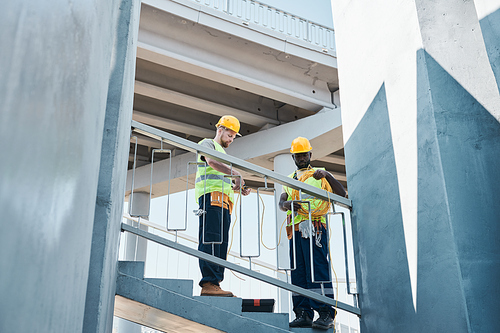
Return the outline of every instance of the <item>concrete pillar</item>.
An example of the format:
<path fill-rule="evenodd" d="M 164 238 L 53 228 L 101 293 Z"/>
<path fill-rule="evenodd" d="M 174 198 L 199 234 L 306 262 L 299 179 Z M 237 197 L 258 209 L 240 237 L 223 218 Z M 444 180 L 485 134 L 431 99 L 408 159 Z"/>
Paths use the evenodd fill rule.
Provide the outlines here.
<path fill-rule="evenodd" d="M 286 218 L 286 212 L 281 211 L 278 207 L 279 198 L 282 192 L 283 185 L 275 183 L 276 194 L 277 201 L 275 206 L 277 210 L 277 228 L 278 232 L 277 237 L 280 237 L 279 228 L 283 227 L 281 234 L 281 238 L 278 240 L 279 244 L 277 248 L 278 268 L 290 268 L 289 259 L 289 246 L 285 228 L 287 226 L 282 224 Z M 274 160 L 274 172 L 276 172 L 287 176 L 293 172 L 296 168 L 291 154 L 283 154 L 275 156 Z M 281 289 L 280 294 L 279 307 L 278 312 L 285 313 L 290 313 L 289 300 L 289 292 Z M 286 281 L 287 277 L 283 274 L 279 274 L 278 278 Z"/>
<path fill-rule="evenodd" d="M 109 79 L 106 106 L 99 172 L 99 179 L 95 204 L 91 253 L 88 277 L 83 332 L 111 332 L 113 324 L 114 304 L 117 274 L 118 248 L 125 190 L 129 148 L 130 124 L 132 116 L 136 53 L 139 22 L 140 0 L 119 0 L 114 20 L 115 24 L 115 34 Z"/>
<path fill-rule="evenodd" d="M 405 331 L 490 332 L 500 328 L 499 284 L 500 222 L 500 174 L 496 166 L 500 164 L 500 101 L 498 78 L 500 1 L 423 0 L 405 1 L 391 0 L 383 2 L 341 0 L 332 2 L 334 11 L 347 176 L 350 198 L 353 202 L 352 221 L 361 311 L 361 332 Z"/>
<path fill-rule="evenodd" d="M 117 24 L 123 2 L 119 0 L 102 1 L 94 0 L 80 2 L 23 0 L 3 3 L 0 13 L 2 50 L 0 54 L 0 130 L 2 163 L 0 163 L 0 209 L 2 216 L 0 239 L 0 252 L 4 254 L 0 260 L 0 332 L 83 332 L 89 275 L 96 271 L 90 269 L 95 233 L 96 200 L 105 199 L 100 194 L 103 164 L 101 157 L 106 152 L 107 122 L 109 99 L 114 87 L 110 83 L 118 70 L 116 40 L 124 41 Z M 107 251 L 110 269 L 106 272 L 111 284 L 115 277 L 116 257 Z M 114 297 L 114 288 L 106 288 L 109 293 L 93 310 L 97 312 L 109 305 L 108 301 Z M 110 184 L 120 190 L 122 185 L 118 182 Z M 110 246 L 117 248 L 119 243 L 115 242 Z M 133 107 L 129 104 L 129 115 Z M 92 332 L 105 332 L 99 329 Z"/>

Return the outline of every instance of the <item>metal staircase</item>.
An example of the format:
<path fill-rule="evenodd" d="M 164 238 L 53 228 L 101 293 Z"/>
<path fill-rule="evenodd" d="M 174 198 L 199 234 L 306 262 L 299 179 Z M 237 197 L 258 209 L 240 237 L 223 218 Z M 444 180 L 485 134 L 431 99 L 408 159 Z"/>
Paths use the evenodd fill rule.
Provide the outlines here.
<path fill-rule="evenodd" d="M 230 298 L 220 297 L 193 296 L 193 280 L 144 278 L 144 261 L 120 261 L 118 265 L 118 275 L 116 283 L 115 316 L 164 332 L 298 332 L 324 332 L 326 331 L 309 328 L 288 328 L 289 313 L 242 312 L 242 298 L 234 297 Z M 361 312 L 357 305 L 357 295 L 347 288 L 348 292 L 354 299 L 354 306 L 299 287 L 282 280 L 213 256 L 177 242 L 177 231 L 185 230 L 185 226 L 178 229 L 168 229 L 168 214 L 167 217 L 167 229 L 176 231 L 175 241 L 164 238 L 137 227 L 124 223 L 120 226 L 122 231 L 194 257 L 223 266 L 230 270 L 285 290 L 293 292 L 359 316 Z M 350 207 L 350 200 L 327 192 L 237 158 L 201 146 L 187 140 L 140 123 L 132 121 L 133 134 L 146 136 L 197 154 L 202 154 L 222 161 L 259 177 L 294 188 L 311 195 L 345 207 Z M 135 167 L 132 173 L 130 202 L 133 200 Z M 153 182 L 153 167 L 151 167 L 151 182 L 149 186 L 149 200 L 150 202 Z M 149 216 L 149 210 L 143 215 L 129 211 L 130 216 Z M 346 259 L 346 275 L 348 278 L 348 268 Z M 285 270 L 288 268 L 280 268 L 279 263 L 277 269 Z M 343 222 L 345 243 L 345 223 Z"/>
<path fill-rule="evenodd" d="M 288 328 L 288 314 L 282 313 L 272 313 L 242 312 L 242 299 L 237 297 L 230 298 L 198 296 L 193 296 L 193 281 L 180 279 L 144 279 L 144 263 L 135 261 L 120 261 L 118 268 L 119 272 L 117 280 L 115 306 L 115 316 L 164 332 L 250 332 L 254 333 L 285 332 L 333 332 L 333 328 L 327 331 L 308 328 Z"/>

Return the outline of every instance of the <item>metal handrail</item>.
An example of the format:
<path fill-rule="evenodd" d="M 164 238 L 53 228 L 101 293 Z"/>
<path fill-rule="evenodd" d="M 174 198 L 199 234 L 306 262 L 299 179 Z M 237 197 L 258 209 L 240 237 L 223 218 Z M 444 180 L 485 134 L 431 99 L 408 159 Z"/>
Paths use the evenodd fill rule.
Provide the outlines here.
<path fill-rule="evenodd" d="M 327 297 L 309 290 L 296 286 L 275 278 L 266 275 L 240 266 L 206 253 L 197 250 L 173 241 L 168 240 L 159 236 L 129 225 L 122 222 L 121 226 L 121 230 L 131 233 L 156 243 L 179 251 L 184 253 L 226 268 L 261 281 L 317 301 L 323 303 L 333 306 L 359 316 L 361 315 L 360 309 L 332 298 Z"/>
<path fill-rule="evenodd" d="M 287 177 L 232 156 L 217 151 L 152 127 L 132 120 L 132 131 L 139 134 L 159 140 L 161 144 L 166 143 L 196 153 L 197 156 L 202 155 L 238 168 L 241 170 L 263 177 L 267 188 L 267 180 L 270 179 L 285 186 L 299 190 L 301 194 L 303 192 L 315 197 L 347 208 L 351 208 L 351 201 L 348 199 L 317 188 L 289 177 Z M 258 272 L 252 271 L 251 266 L 251 258 L 247 257 L 250 263 L 250 269 L 244 268 L 235 264 L 206 253 L 181 245 L 177 241 L 177 230 L 175 243 L 140 229 L 122 223 L 122 230 L 132 233 L 157 243 L 185 253 L 203 260 L 205 260 L 278 287 L 304 296 L 326 304 L 334 306 L 360 316 L 360 311 L 358 307 L 349 305 L 317 293 L 299 287 L 275 278 L 270 277 Z M 347 277 L 348 289 L 350 295 L 350 282 Z M 150 194 L 151 196 L 152 178 L 151 174 Z M 304 203 L 311 205 L 309 201 L 305 201 Z M 313 264 L 313 258 L 311 258 L 311 267 Z M 240 217 L 241 215 L 241 202 L 240 204 Z M 189 174 L 189 163 L 187 173 Z M 310 244 L 312 248 L 312 237 Z M 291 241 L 295 241 L 294 236 Z M 224 185 L 224 179 L 221 184 Z M 134 189 L 132 185 L 132 194 Z M 313 272 L 313 266 L 310 271 Z M 242 255 L 240 248 L 240 256 Z M 311 222 L 311 215 L 309 219 Z M 295 250 L 293 257 L 295 257 Z"/>
<path fill-rule="evenodd" d="M 197 245 L 198 243 L 198 239 L 185 235 L 178 235 L 170 230 L 166 229 L 166 228 L 148 220 L 142 221 L 141 219 L 141 225 L 151 228 L 164 233 L 178 238 Z M 265 262 L 257 260 L 252 260 L 252 265 L 258 266 L 271 271 L 278 274 L 286 274 L 277 269 L 269 264 Z M 237 254 L 237 252 L 229 251 L 228 256 L 238 259 L 245 262 L 249 261 L 246 257 L 242 257 Z M 130 216 L 131 215 L 122 215 L 123 218 L 132 222 L 138 223 L 138 219 Z M 347 279 L 338 278 L 338 283 L 347 283 Z M 349 283 L 353 283 L 357 280 L 353 279 L 349 279 Z M 354 293 L 348 293 L 351 295 Z"/>
<path fill-rule="evenodd" d="M 131 125 L 134 132 L 162 141 L 194 153 L 199 153 L 212 159 L 225 163 L 232 164 L 240 169 L 261 177 L 266 177 L 271 180 L 285 186 L 302 191 L 324 201 L 328 201 L 333 203 L 350 209 L 353 206 L 351 200 L 304 183 L 243 160 L 197 144 L 186 139 L 181 138 L 169 133 L 133 120 Z"/>

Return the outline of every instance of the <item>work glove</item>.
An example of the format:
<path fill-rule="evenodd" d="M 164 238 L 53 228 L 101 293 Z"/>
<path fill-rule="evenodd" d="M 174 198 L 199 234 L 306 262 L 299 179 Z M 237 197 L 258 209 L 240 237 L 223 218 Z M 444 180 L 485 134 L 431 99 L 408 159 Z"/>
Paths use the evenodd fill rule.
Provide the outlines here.
<path fill-rule="evenodd" d="M 301 233 L 302 238 L 306 238 L 307 239 L 313 236 L 314 232 L 315 232 L 314 227 L 310 221 L 308 220 L 306 220 L 299 223 L 299 230 Z"/>

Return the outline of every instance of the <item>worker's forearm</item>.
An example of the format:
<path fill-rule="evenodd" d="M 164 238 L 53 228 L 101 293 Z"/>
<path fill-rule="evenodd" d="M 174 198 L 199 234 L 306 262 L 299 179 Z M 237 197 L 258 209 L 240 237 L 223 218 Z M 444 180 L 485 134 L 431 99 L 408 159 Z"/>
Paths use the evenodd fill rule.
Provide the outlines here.
<path fill-rule="evenodd" d="M 332 188 L 332 189 L 334 193 L 343 197 L 345 197 L 346 193 L 344 188 L 341 183 L 337 180 L 329 173 L 326 176 L 326 178 Z"/>
<path fill-rule="evenodd" d="M 224 163 L 220 162 L 216 160 L 206 158 L 207 162 L 207 164 L 215 170 L 224 173 L 228 175 L 232 175 L 241 176 L 240 172 L 239 172 L 235 169 L 230 167 Z"/>

